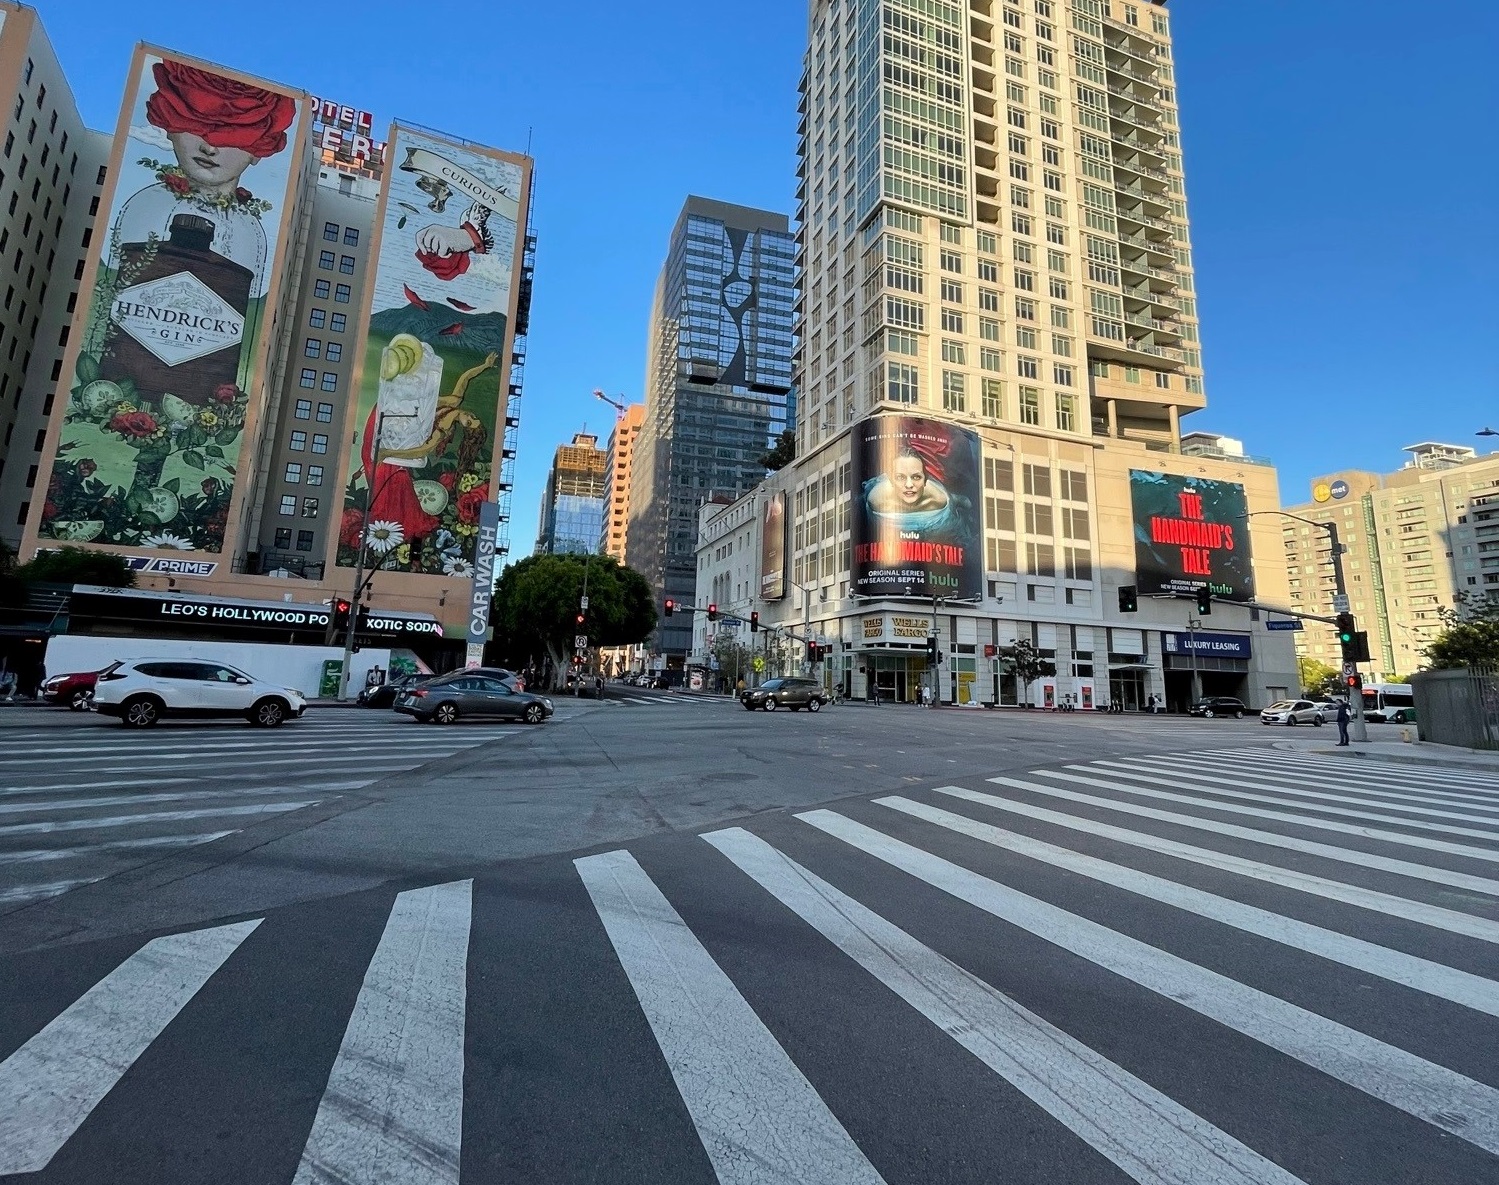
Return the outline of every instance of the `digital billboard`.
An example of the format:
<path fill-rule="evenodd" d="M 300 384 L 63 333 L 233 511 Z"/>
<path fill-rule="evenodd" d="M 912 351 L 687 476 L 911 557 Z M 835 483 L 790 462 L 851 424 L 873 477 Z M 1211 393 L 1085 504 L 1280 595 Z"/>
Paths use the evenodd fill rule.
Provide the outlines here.
<path fill-rule="evenodd" d="M 771 601 L 783 599 L 786 594 L 786 540 L 787 528 L 785 491 L 779 491 L 768 496 L 762 504 L 761 527 L 760 600 Z"/>
<path fill-rule="evenodd" d="M 866 419 L 853 428 L 852 460 L 854 477 L 852 531 L 854 593 L 863 596 L 898 597 L 978 597 L 981 592 L 979 493 L 981 446 L 977 434 L 947 423 L 911 416 L 884 416 Z"/>
<path fill-rule="evenodd" d="M 1248 506 L 1242 484 L 1177 475 L 1131 470 L 1130 478 L 1136 553 L 1136 585 L 1141 595 L 1190 595 L 1207 585 L 1214 596 L 1227 600 L 1252 601 L 1254 596 L 1254 579 L 1247 523 Z"/>
<path fill-rule="evenodd" d="M 345 474 L 337 563 L 353 567 L 361 544 L 369 549 L 371 562 L 388 571 L 471 577 L 482 508 L 494 495 L 497 446 L 503 438 L 502 408 L 514 335 L 512 316 L 522 259 L 528 160 L 398 125 L 391 130 L 379 222 L 379 249 L 372 281 L 354 415 L 356 445 Z"/>
<path fill-rule="evenodd" d="M 304 95 L 146 51 L 126 93 L 123 140 L 109 214 L 97 241 L 101 256 L 73 367 L 65 411 L 38 527 L 39 538 L 174 551 L 221 552 L 235 488 L 250 449 L 245 423 L 259 415 L 251 397 L 266 386 L 259 365 L 269 304 L 280 271 L 286 219 L 300 175 L 296 148 Z"/>

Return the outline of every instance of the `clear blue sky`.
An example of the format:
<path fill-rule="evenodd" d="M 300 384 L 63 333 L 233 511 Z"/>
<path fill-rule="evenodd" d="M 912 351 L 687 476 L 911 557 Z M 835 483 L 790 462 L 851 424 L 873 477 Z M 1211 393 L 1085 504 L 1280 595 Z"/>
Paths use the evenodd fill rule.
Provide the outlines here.
<path fill-rule="evenodd" d="M 1183 0 L 1172 7 L 1209 406 L 1187 424 L 1236 436 L 1278 463 L 1285 502 L 1304 500 L 1311 475 L 1341 467 L 1395 468 L 1401 446 L 1428 439 L 1484 445 L 1472 432 L 1499 419 L 1494 346 L 1499 329 L 1496 135 L 1498 14 L 1492 0 L 1456 0 L 1424 7 L 1391 0 Z M 806 0 L 761 0 L 756 5 L 671 3 L 477 4 L 472 0 L 369 0 L 347 5 L 271 0 L 219 6 L 198 0 L 36 0 L 87 121 L 112 128 L 133 42 L 146 39 L 363 107 L 513 150 L 531 149 L 537 161 L 534 224 L 540 243 L 512 532 L 513 555 L 529 553 L 544 476 L 554 446 L 585 426 L 606 436 L 613 412 L 590 396 L 594 387 L 640 399 L 649 304 L 670 229 L 687 193 L 792 212 L 796 91 L 805 36 Z"/>

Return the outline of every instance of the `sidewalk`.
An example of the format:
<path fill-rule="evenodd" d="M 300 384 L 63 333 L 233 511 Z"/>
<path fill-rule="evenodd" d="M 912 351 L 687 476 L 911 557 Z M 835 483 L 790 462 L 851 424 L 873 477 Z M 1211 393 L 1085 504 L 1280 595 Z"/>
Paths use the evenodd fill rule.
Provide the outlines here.
<path fill-rule="evenodd" d="M 1412 739 L 1408 743 L 1399 739 L 1400 729 L 1396 729 L 1391 739 L 1381 738 L 1362 743 L 1353 741 L 1346 750 L 1320 738 L 1286 739 L 1274 742 L 1274 748 L 1338 759 L 1358 759 L 1400 764 L 1433 765 L 1499 774 L 1499 752 L 1468 749 L 1422 742 L 1415 739 L 1415 727 L 1408 727 Z"/>

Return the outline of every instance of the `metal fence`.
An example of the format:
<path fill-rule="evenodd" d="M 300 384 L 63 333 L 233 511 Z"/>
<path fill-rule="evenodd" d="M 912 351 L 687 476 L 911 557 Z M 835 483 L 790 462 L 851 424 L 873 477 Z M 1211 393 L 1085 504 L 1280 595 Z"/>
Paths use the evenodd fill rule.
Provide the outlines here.
<path fill-rule="evenodd" d="M 1476 749 L 1499 749 L 1499 672 L 1470 668 L 1424 672 L 1413 675 L 1411 681 L 1416 707 L 1420 740 L 1436 743 Z"/>

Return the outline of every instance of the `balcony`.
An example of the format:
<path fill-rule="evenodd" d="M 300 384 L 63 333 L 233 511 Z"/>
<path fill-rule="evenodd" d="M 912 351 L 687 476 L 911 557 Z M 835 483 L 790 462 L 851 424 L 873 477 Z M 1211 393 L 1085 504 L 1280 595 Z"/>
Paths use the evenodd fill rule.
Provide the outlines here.
<path fill-rule="evenodd" d="M 1106 70 L 1117 75 L 1125 76 L 1133 80 L 1153 86 L 1158 90 L 1160 86 L 1160 81 L 1153 71 L 1154 67 L 1150 64 L 1150 70 L 1141 70 L 1127 61 L 1123 63 L 1106 62 Z"/>
<path fill-rule="evenodd" d="M 1171 205 L 1164 192 L 1146 189 L 1142 186 L 1122 183 L 1116 179 L 1115 186 L 1116 194 L 1141 202 L 1160 207 L 1163 216 L 1171 213 Z"/>
<path fill-rule="evenodd" d="M 1164 142 L 1164 134 L 1154 133 L 1152 129 L 1144 129 L 1160 136 L 1159 140 L 1153 142 L 1111 128 L 1110 137 L 1114 142 L 1123 146 L 1129 151 L 1148 154 L 1152 156 L 1161 158 L 1162 166 L 1165 162 L 1165 152 L 1162 146 Z"/>
<path fill-rule="evenodd" d="M 1170 232 L 1174 231 L 1174 226 L 1168 221 L 1142 212 L 1141 208 L 1128 209 L 1121 205 L 1116 207 L 1116 213 L 1120 220 L 1132 222 L 1140 225 Z"/>
<path fill-rule="evenodd" d="M 1124 170 L 1138 175 L 1147 176 L 1168 184 L 1171 178 L 1165 170 L 1133 161 L 1122 159 L 1116 156 L 1113 160 L 1113 167 L 1117 170 Z"/>
<path fill-rule="evenodd" d="M 1182 335 L 1171 323 L 1158 319 L 1140 316 L 1133 313 L 1126 312 L 1123 319 L 1128 324 L 1152 333 L 1169 337 L 1179 342 Z"/>

